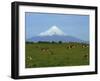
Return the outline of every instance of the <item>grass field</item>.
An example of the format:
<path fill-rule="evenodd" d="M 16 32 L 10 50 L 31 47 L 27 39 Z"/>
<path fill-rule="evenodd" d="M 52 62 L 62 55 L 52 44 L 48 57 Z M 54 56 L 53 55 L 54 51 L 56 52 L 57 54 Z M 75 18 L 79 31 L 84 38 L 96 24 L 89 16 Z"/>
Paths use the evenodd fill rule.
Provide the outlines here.
<path fill-rule="evenodd" d="M 28 68 L 44 67 L 48 67 L 63 66 L 78 66 L 85 65 L 89 65 L 89 46 L 88 44 L 76 43 L 26 43 L 25 63 L 25 67 Z"/>

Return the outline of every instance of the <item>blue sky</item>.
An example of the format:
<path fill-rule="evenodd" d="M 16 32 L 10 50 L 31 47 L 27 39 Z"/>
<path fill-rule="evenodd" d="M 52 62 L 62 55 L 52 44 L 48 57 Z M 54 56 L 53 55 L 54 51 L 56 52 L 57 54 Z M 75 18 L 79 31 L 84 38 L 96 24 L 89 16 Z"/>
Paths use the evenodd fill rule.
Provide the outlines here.
<path fill-rule="evenodd" d="M 25 13 L 25 29 L 26 39 L 28 39 L 34 36 L 37 36 L 38 34 L 47 30 L 51 27 L 55 25 L 58 27 L 64 32 L 68 35 L 76 37 L 86 41 L 89 41 L 89 16 L 87 15 L 76 15 L 66 14 L 68 15 L 62 14 L 58 14 L 42 13 L 26 12 Z"/>

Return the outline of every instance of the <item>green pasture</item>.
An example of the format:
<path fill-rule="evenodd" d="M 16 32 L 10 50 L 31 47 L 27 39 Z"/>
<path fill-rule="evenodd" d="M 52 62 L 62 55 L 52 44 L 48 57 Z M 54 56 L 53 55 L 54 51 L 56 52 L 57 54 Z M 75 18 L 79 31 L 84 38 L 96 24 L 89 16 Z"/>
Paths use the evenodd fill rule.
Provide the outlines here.
<path fill-rule="evenodd" d="M 26 43 L 25 46 L 25 67 L 28 68 L 46 67 L 67 66 L 78 66 L 85 65 L 89 65 L 89 46 L 88 44 L 76 43 Z"/>

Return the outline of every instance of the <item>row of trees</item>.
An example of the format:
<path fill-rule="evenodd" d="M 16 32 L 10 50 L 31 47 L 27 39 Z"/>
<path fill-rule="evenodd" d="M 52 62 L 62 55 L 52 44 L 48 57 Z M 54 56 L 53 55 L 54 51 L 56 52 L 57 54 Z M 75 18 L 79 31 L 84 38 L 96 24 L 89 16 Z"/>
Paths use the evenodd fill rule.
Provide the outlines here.
<path fill-rule="evenodd" d="M 47 41 L 39 41 L 37 42 L 25 42 L 28 43 L 59 43 L 60 44 L 64 42 L 61 41 L 56 42 L 54 41 L 49 42 Z"/>
<path fill-rule="evenodd" d="M 25 42 L 28 44 L 39 43 L 50 44 L 50 43 L 53 44 L 61 44 L 66 42 L 58 41 L 59 42 L 54 41 L 48 42 L 50 41 L 44 41 L 32 42 L 27 42 L 29 41 Z M 66 43 L 77 44 L 75 43 L 80 44 L 87 45 L 85 44 L 90 45 L 88 43 L 80 42 L 68 42 Z"/>
<path fill-rule="evenodd" d="M 62 43 L 62 41 L 55 42 L 55 41 L 48 42 L 46 41 L 38 41 L 38 43 Z"/>

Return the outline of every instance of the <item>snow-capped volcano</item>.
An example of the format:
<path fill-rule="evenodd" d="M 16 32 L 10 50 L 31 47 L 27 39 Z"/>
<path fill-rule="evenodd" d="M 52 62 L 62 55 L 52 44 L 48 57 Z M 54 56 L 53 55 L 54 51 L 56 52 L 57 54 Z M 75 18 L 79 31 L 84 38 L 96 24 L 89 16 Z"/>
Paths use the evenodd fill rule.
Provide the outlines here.
<path fill-rule="evenodd" d="M 46 31 L 42 32 L 37 36 L 35 36 L 25 41 L 32 42 L 40 42 L 38 41 L 47 42 L 53 42 L 51 41 L 60 42 L 58 41 L 67 42 L 87 42 L 85 41 L 84 41 L 76 37 L 70 36 L 71 35 L 66 35 L 61 29 L 56 26 L 52 26 L 51 28 Z"/>
<path fill-rule="evenodd" d="M 51 36 L 55 35 L 62 36 L 66 35 L 63 31 L 56 26 L 52 26 L 51 28 L 46 31 L 40 33 L 39 36 Z"/>

